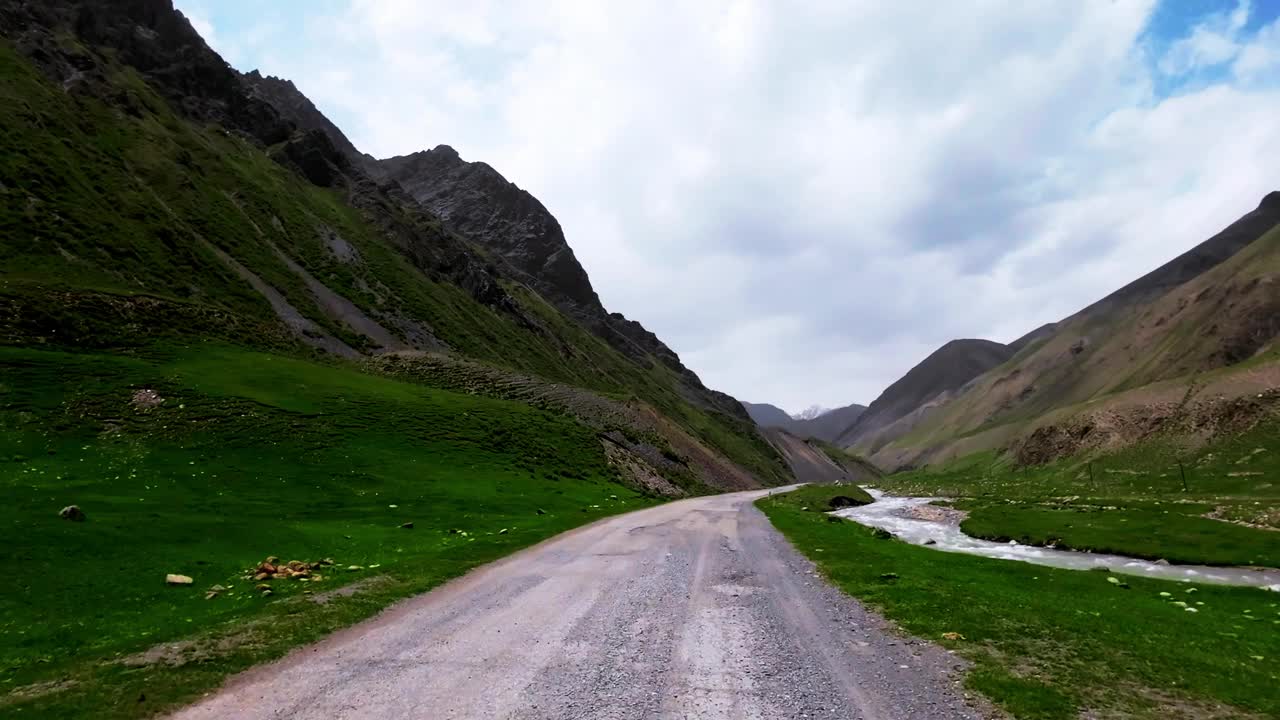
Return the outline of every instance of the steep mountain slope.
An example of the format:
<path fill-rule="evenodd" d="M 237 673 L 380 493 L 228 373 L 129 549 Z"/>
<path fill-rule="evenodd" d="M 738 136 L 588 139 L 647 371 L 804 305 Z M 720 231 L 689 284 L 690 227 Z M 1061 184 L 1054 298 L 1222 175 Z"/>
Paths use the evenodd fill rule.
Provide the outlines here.
<path fill-rule="evenodd" d="M 1199 407 L 1191 400 L 1211 387 L 1216 394 L 1260 393 L 1271 387 L 1262 368 L 1271 366 L 1280 325 L 1280 193 L 1271 193 L 1251 212 L 1205 242 L 1063 321 L 1041 330 L 1010 361 L 982 375 L 959 392 L 925 412 L 890 445 L 876 448 L 876 460 L 892 467 L 975 450 L 1005 446 L 1047 424 L 1064 421 L 1071 416 L 1092 417 L 1108 408 L 1125 407 L 1151 418 L 1168 414 L 1152 409 L 1173 394 L 1176 408 Z M 1074 425 L 1082 433 L 1096 432 L 1097 424 L 1084 418 Z M 1248 380 L 1230 370 L 1237 365 L 1248 369 Z M 1116 443 L 1135 432 L 1115 430 Z"/>
<path fill-rule="evenodd" d="M 290 80 L 273 76 L 265 76 L 255 70 L 241 76 L 250 95 L 274 107 L 281 117 L 293 123 L 298 129 L 322 132 L 331 140 L 336 150 L 348 158 L 351 163 L 375 178 L 380 178 L 383 174 L 374 158 L 359 151 L 344 133 L 325 116 Z"/>
<path fill-rule="evenodd" d="M 798 482 L 818 484 L 857 484 L 874 482 L 883 475 L 878 468 L 861 458 L 824 441 L 811 438 L 805 439 L 777 426 L 764 429 L 765 435 L 784 457 Z"/>
<path fill-rule="evenodd" d="M 781 428 L 771 426 L 764 431 L 769 440 L 779 451 L 787 461 L 798 482 L 818 484 L 836 484 L 850 482 L 850 477 L 847 471 L 820 449 L 809 444 L 803 439 Z"/>
<path fill-rule="evenodd" d="M 1024 335 L 1010 343 L 1007 346 L 1011 353 L 1015 355 L 1025 347 L 1052 334 L 1057 329 L 1058 323 L 1047 323 Z"/>
<path fill-rule="evenodd" d="M 705 389 L 660 341 L 635 324 L 617 318 L 611 323 L 638 339 L 624 355 L 529 287 L 532 280 L 487 257 L 392 183 L 376 181 L 329 136 L 337 130 L 288 84 L 237 73 L 223 62 L 166 0 L 25 3 L 0 1 L 4 40 L 0 45 L 3 140 L 0 180 L 4 306 L 0 330 L 7 343 L 134 348 L 162 337 L 211 337 L 293 353 L 303 346 L 345 357 L 408 350 L 448 351 L 517 371 L 644 402 L 765 483 L 782 481 L 786 467 L 732 398 Z"/>
<path fill-rule="evenodd" d="M 560 310 L 625 355 L 642 362 L 654 357 L 679 376 L 682 394 L 693 403 L 746 419 L 747 415 L 735 399 L 705 387 L 697 375 L 683 365 L 676 353 L 640 324 L 605 309 L 554 216 L 535 197 L 510 182 L 485 162 L 464 162 L 454 149 L 444 144 L 433 149 L 377 161 L 362 152 L 289 81 L 259 74 L 255 71 L 243 76 L 253 95 L 271 103 L 282 116 L 304 129 L 325 133 L 340 153 L 371 177 L 398 184 L 449 229 L 477 245 L 504 268 L 504 273 L 531 287 Z"/>
<path fill-rule="evenodd" d="M 854 404 L 831 410 L 826 410 L 807 418 L 793 417 L 781 409 L 770 404 L 743 403 L 742 404 L 755 422 L 762 427 L 782 428 L 802 439 L 816 439 L 826 442 L 834 442 L 841 433 L 849 428 L 867 410 L 866 406 Z"/>
<path fill-rule="evenodd" d="M 887 441 L 882 433 L 897 421 L 938 398 L 941 394 L 955 391 L 974 378 L 1009 359 L 1013 354 L 1007 346 L 992 341 L 977 339 L 962 339 L 949 342 L 930 355 L 883 391 L 855 421 L 838 435 L 835 442 L 842 447 L 853 448 L 861 452 L 873 453 Z"/>
<path fill-rule="evenodd" d="M 401 185 L 417 202 L 441 218 L 446 226 L 503 261 L 512 274 L 547 298 L 552 304 L 624 354 L 635 359 L 656 358 L 680 377 L 683 395 L 693 403 L 748 419 L 737 400 L 707 389 L 696 375 L 682 364 L 678 355 L 640 324 L 605 310 L 587 275 L 572 251 L 557 220 L 539 201 L 483 162 L 465 162 L 452 147 L 442 145 L 431 150 L 379 161 L 378 167 L 383 176 Z"/>
<path fill-rule="evenodd" d="M 786 427 L 794 421 L 790 414 L 778 407 L 767 403 L 750 403 L 743 400 L 742 404 L 753 421 L 762 427 Z"/>
<path fill-rule="evenodd" d="M 826 442 L 834 443 L 841 434 L 855 423 L 868 410 L 867 406 L 856 404 L 846 406 L 826 411 L 812 418 L 798 421 L 788 430 L 801 437 L 817 439 Z"/>

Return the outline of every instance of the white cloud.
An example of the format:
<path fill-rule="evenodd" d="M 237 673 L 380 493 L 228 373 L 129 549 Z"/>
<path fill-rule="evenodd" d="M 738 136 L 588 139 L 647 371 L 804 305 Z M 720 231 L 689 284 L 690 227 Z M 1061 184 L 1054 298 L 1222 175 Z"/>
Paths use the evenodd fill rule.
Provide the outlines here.
<path fill-rule="evenodd" d="M 1280 19 L 1259 30 L 1252 41 L 1242 47 L 1231 69 L 1238 80 L 1249 83 L 1258 82 L 1274 82 L 1280 75 Z"/>
<path fill-rule="evenodd" d="M 1234 9 L 1209 15 L 1193 28 L 1190 34 L 1174 43 L 1159 63 L 1160 71 L 1170 75 L 1180 75 L 1222 64 L 1235 58 L 1241 50 L 1241 40 L 1240 35 L 1248 20 L 1251 7 L 1249 0 L 1239 0 Z"/>
<path fill-rule="evenodd" d="M 715 1 L 631 3 L 351 0 L 342 13 L 310 18 L 298 38 L 258 57 L 265 71 L 291 78 L 365 150 L 384 157 L 448 143 L 470 160 L 484 160 L 539 197 L 558 218 L 607 307 L 640 320 L 667 341 L 714 388 L 792 409 L 869 401 L 888 383 L 951 337 L 1007 339 L 1068 314 L 1192 246 L 1252 207 L 1275 182 L 1257 159 L 1280 153 L 1280 94 L 1255 79 L 1276 65 L 1278 31 L 1243 37 L 1249 7 L 1206 18 L 1156 64 L 1178 73 L 1234 60 L 1234 78 L 1161 100 L 1141 38 L 1155 0 L 1084 3 L 936 3 Z"/>

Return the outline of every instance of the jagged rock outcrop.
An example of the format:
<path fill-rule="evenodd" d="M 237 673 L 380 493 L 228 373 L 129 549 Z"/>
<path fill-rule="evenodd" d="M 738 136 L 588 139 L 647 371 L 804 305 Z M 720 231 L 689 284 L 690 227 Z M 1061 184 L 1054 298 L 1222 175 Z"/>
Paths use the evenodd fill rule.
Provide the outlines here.
<path fill-rule="evenodd" d="M 296 86 L 291 80 L 261 74 L 257 69 L 241 76 L 251 96 L 267 102 L 283 116 L 292 122 L 301 130 L 318 131 L 327 136 L 335 148 L 348 159 L 351 164 L 373 177 L 381 177 L 383 173 L 373 157 L 360 152 L 343 132 L 322 113 Z"/>
<path fill-rule="evenodd" d="M 74 44 L 61 42 L 53 28 L 67 28 L 88 43 L 112 48 L 120 62 L 134 67 L 170 104 L 192 118 L 207 123 L 216 123 L 267 146 L 286 140 L 294 128 L 269 103 L 245 93 L 240 76 L 209 48 L 183 15 L 173 9 L 171 0 L 82 0 L 78 2 L 7 0 L 0 2 L 0 23 L 19 50 L 68 91 L 113 92 L 106 83 L 93 82 L 102 75 L 95 58 Z M 134 99 L 112 98 L 122 100 L 126 109 Z"/>
<path fill-rule="evenodd" d="M 509 263 L 523 281 L 557 306 L 578 318 L 598 318 L 604 311 L 587 275 L 567 243 L 559 223 L 536 198 L 507 180 L 489 165 L 481 162 L 464 162 L 452 147 L 441 145 L 432 150 L 384 160 L 379 163 L 388 178 L 398 182 L 412 197 L 439 217 L 448 227 L 481 246 L 498 254 Z"/>
<path fill-rule="evenodd" d="M 7 36 L 50 77 L 71 91 L 112 95 L 103 99 L 127 108 L 139 99 L 117 96 L 119 91 L 104 79 L 97 57 L 71 43 L 60 43 L 54 28 L 70 29 L 90 44 L 111 48 L 118 60 L 135 68 L 175 108 L 197 122 L 217 124 L 271 150 L 272 157 L 319 186 L 341 191 L 352 205 L 364 211 L 366 219 L 380 226 L 397 247 L 429 276 L 445 279 L 469 291 L 476 300 L 515 316 L 518 322 L 530 328 L 538 324 L 501 288 L 496 267 L 467 244 L 442 228 L 438 219 L 393 184 L 379 185 L 364 172 L 365 157 L 351 154 L 354 148 L 291 84 L 238 73 L 210 48 L 169 0 L 85 0 L 81 2 L 27 2 L 23 0 L 0 0 L 0 15 Z"/>
<path fill-rule="evenodd" d="M 578 261 L 557 220 L 535 196 L 513 184 L 485 162 L 465 162 L 453 148 L 443 144 L 431 150 L 376 161 L 362 152 L 289 81 L 252 72 L 241 77 L 254 96 L 266 101 L 297 127 L 326 133 L 334 149 L 388 194 L 401 190 L 442 222 L 444 228 L 491 254 L 492 267 L 530 287 L 572 319 L 628 357 L 643 364 L 652 357 L 677 374 L 682 395 L 694 403 L 746 421 L 749 417 L 736 398 L 707 388 L 696 374 L 683 365 L 676 353 L 642 325 L 618 313 L 609 313 L 603 306 L 584 268 Z M 323 166 L 317 166 L 321 182 L 326 176 Z"/>
<path fill-rule="evenodd" d="M 15 305 L 0 318 L 0 335 L 67 346 L 131 344 L 169 335 L 225 337 L 250 345 L 332 353 L 355 359 L 404 350 L 442 350 L 568 383 L 633 396 L 661 422 L 678 428 L 723 471 L 715 477 L 745 487 L 788 478 L 782 459 L 749 425 L 735 400 L 706 389 L 664 344 L 637 324 L 604 311 L 567 245 L 561 248 L 565 263 L 544 258 L 549 280 L 524 273 L 504 252 L 462 235 L 391 180 L 287 81 L 237 72 L 209 48 L 170 0 L 0 0 L 0 51 L 6 64 L 5 149 L 0 194 L 26 199 L 26 218 L 3 243 L 6 257 L 37 271 L 37 279 Z M 490 170 L 492 183 L 476 190 L 500 195 L 488 200 L 495 212 L 511 202 L 524 203 L 529 213 L 507 229 L 541 221 L 552 239 L 564 240 L 556 223 L 538 202 Z M 630 359 L 585 334 L 601 327 L 611 333 L 610 345 L 629 348 Z M 68 275 L 93 284 L 59 293 Z M 678 396 L 724 412 L 700 414 Z M 555 311 L 579 302 L 585 312 Z M 485 204 L 469 197 L 465 206 L 474 211 Z"/>

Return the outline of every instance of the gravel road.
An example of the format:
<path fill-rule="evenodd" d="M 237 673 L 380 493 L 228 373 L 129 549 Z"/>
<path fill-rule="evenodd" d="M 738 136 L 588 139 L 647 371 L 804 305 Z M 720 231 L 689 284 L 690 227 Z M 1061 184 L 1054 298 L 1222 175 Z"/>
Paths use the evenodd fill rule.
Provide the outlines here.
<path fill-rule="evenodd" d="M 872 720 L 982 718 L 986 713 L 967 703 L 957 681 L 958 661 L 940 648 L 903 635 L 816 576 L 812 565 L 795 551 L 752 504 L 765 490 L 683 500 L 609 519 L 570 532 L 478 570 L 276 662 L 237 676 L 225 688 L 173 716 L 185 720 L 236 718 L 581 718 L 619 720 L 631 718 L 832 718 Z"/>

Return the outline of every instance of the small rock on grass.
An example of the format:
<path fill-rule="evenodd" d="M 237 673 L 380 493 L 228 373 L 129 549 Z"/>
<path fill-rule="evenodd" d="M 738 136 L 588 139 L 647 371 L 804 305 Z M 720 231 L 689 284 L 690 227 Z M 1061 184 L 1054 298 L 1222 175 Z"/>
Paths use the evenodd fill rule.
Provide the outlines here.
<path fill-rule="evenodd" d="M 58 514 L 61 518 L 75 522 L 82 522 L 86 520 L 86 515 L 83 510 L 76 505 L 70 505 L 63 508 Z"/>
<path fill-rule="evenodd" d="M 177 574 L 167 574 L 165 579 L 167 584 L 173 586 L 189 586 L 193 584 L 193 579 L 189 576 Z"/>
<path fill-rule="evenodd" d="M 407 522 L 398 526 L 402 529 L 414 529 L 414 522 Z"/>

